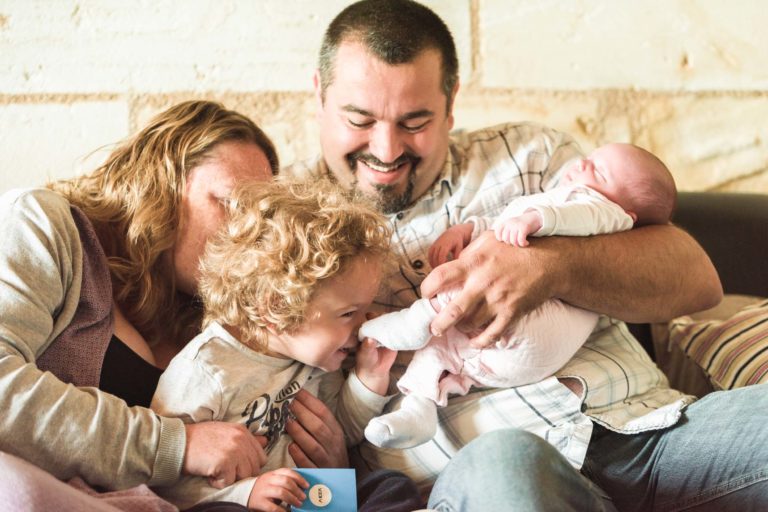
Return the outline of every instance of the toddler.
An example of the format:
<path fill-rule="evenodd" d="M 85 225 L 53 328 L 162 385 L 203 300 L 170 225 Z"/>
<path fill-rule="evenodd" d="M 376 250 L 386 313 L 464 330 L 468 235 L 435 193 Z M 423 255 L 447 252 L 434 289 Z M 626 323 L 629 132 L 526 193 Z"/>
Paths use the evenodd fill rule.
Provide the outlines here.
<path fill-rule="evenodd" d="M 410 308 L 384 315 L 364 323 L 359 332 L 361 338 L 371 338 L 392 350 L 417 350 L 398 386 L 405 396 L 397 410 L 372 420 L 365 430 L 365 437 L 379 447 L 406 448 L 426 442 L 434 436 L 437 423 L 436 405 L 444 406 L 450 393 L 466 394 L 471 386 L 512 387 L 536 382 L 552 375 L 570 359 L 586 340 L 597 323 L 598 315 L 552 299 L 523 318 L 494 345 L 485 349 L 474 348 L 469 342 L 471 336 L 453 328 L 440 337 L 432 337 L 429 326 L 440 309 L 449 303 L 456 289 L 429 299 L 419 299 Z M 482 231 L 492 228 L 498 240 L 522 247 L 528 246 L 528 236 L 568 235 L 583 236 L 627 230 L 636 225 L 665 223 L 669 221 L 676 201 L 676 189 L 673 178 L 664 164 L 652 154 L 634 145 L 612 143 L 598 148 L 586 158 L 576 161 L 563 172 L 558 186 L 546 192 L 518 198 L 511 202 L 496 219 L 469 217 L 465 223 L 451 227 L 437 239 L 430 249 L 430 263 L 434 267 L 457 255 Z"/>
<path fill-rule="evenodd" d="M 161 415 L 179 417 L 188 423 L 215 420 L 241 423 L 254 434 L 266 436 L 266 462 L 259 477 L 243 479 L 221 490 L 202 477 L 185 476 L 174 486 L 157 491 L 182 509 L 207 501 L 231 501 L 262 511 L 281 502 L 295 506 L 301 505 L 308 483 L 290 467 L 295 466 L 287 450 L 291 440 L 283 429 L 291 417 L 290 402 L 302 387 L 324 401 L 335 414 L 350 445 L 362 440 L 364 426 L 385 406 L 390 369 L 396 353 L 368 342 L 358 348 L 357 332 L 378 289 L 382 261 L 388 251 L 390 232 L 385 220 L 377 211 L 327 182 L 303 182 L 278 179 L 270 183 L 252 183 L 239 188 L 226 203 L 227 221 L 219 233 L 209 242 L 201 262 L 200 292 L 204 310 L 203 330 L 171 362 L 161 378 L 151 407 Z M 343 361 L 357 349 L 356 367 L 344 378 L 340 370 Z"/>

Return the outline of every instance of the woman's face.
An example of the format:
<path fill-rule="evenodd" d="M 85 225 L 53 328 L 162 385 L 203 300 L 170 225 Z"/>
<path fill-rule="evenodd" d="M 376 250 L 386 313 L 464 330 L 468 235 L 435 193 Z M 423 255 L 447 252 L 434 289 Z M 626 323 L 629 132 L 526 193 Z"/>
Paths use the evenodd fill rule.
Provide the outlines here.
<path fill-rule="evenodd" d="M 273 179 L 268 159 L 261 148 L 254 143 L 230 141 L 221 143 L 214 147 L 204 162 L 190 170 L 180 205 L 180 224 L 176 241 L 173 250 L 173 259 L 177 288 L 190 295 L 196 294 L 199 274 L 199 261 L 208 238 L 218 230 L 224 218 L 223 200 L 227 199 L 235 186 L 247 180 L 266 181 Z"/>

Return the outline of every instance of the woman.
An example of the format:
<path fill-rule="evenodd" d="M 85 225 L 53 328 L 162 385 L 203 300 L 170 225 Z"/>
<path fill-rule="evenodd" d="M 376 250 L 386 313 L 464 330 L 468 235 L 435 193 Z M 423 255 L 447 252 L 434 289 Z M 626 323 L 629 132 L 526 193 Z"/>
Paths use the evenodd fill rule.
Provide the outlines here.
<path fill-rule="evenodd" d="M 257 474 L 266 459 L 262 443 L 242 426 L 217 422 L 184 425 L 179 419 L 159 417 L 148 408 L 164 366 L 198 330 L 200 312 L 195 301 L 199 259 L 207 239 L 223 223 L 223 205 L 234 186 L 246 180 L 269 181 L 278 169 L 278 159 L 271 141 L 251 120 L 216 103 L 192 100 L 173 107 L 153 119 L 148 126 L 117 148 L 105 163 L 92 174 L 52 184 L 46 189 L 11 191 L 0 198 L 0 360 L 0 474 L 0 503 L 13 510 L 128 510 L 174 510 L 145 487 L 174 483 L 181 473 L 208 477 L 218 488 Z M 342 430 L 327 407 L 310 394 L 301 391 L 293 403 L 294 420 L 285 427 L 295 442 L 289 451 L 300 467 L 338 467 L 348 465 Z M 419 499 L 414 483 L 401 474 L 378 471 L 360 482 L 358 493 L 361 510 L 412 510 Z M 194 510 L 244 510 L 235 504 L 207 504 Z M 86 483 L 106 489 L 132 489 L 126 493 L 105 493 L 100 500 Z"/>
<path fill-rule="evenodd" d="M 161 485 L 175 481 L 181 473 L 206 476 L 221 486 L 257 473 L 265 455 L 259 441 L 240 426 L 213 422 L 186 426 L 179 419 L 160 418 L 147 408 L 163 367 L 198 328 L 198 311 L 194 299 L 198 259 L 208 235 L 217 228 L 223 216 L 221 205 L 235 184 L 245 180 L 269 180 L 279 167 L 275 148 L 263 132 L 249 119 L 212 102 L 192 101 L 175 106 L 153 119 L 148 126 L 118 147 L 104 164 L 92 174 L 50 185 L 50 190 L 11 191 L 0 199 L 0 357 L 0 441 L 1 463 L 11 463 L 18 473 L 19 457 L 64 481 L 79 475 L 92 485 L 118 490 L 142 484 Z M 317 451 L 323 435 L 333 428 L 322 411 L 314 415 L 312 398 L 306 398 L 307 409 L 299 420 L 296 448 L 306 464 L 342 464 L 338 454 Z"/>

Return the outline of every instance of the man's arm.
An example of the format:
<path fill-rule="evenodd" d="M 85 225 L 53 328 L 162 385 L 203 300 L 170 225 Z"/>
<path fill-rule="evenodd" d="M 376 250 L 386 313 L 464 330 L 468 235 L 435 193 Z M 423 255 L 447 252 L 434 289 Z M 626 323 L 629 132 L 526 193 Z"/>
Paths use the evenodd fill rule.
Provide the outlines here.
<path fill-rule="evenodd" d="M 432 332 L 441 333 L 457 322 L 462 329 L 487 326 L 472 342 L 478 346 L 485 346 L 498 339 L 507 327 L 548 299 L 558 298 L 577 306 L 626 321 L 635 322 L 661 321 L 717 305 L 722 297 L 722 288 L 717 274 L 708 256 L 693 238 L 677 227 L 665 225 L 643 227 L 620 233 L 589 237 L 549 237 L 532 240 L 529 247 L 519 248 L 496 241 L 492 233 L 485 233 L 463 251 L 458 259 L 437 267 L 424 281 L 421 288 L 423 297 L 431 297 L 441 290 L 462 285 L 462 290 L 432 323 Z"/>

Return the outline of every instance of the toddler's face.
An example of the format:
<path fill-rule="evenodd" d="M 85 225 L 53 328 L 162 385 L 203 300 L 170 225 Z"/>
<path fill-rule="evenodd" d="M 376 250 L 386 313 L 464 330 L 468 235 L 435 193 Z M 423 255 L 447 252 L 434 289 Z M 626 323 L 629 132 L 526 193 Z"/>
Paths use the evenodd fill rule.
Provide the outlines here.
<path fill-rule="evenodd" d="M 630 164 L 629 157 L 625 148 L 618 145 L 609 144 L 598 148 L 585 158 L 576 161 L 565 171 L 560 181 L 560 185 L 581 184 L 599 192 L 614 202 L 621 204 L 625 193 L 625 173 L 629 172 L 635 166 Z"/>
<path fill-rule="evenodd" d="M 338 370 L 347 355 L 358 346 L 357 332 L 378 291 L 381 273 L 381 263 L 378 258 L 367 255 L 361 255 L 354 258 L 346 270 L 323 283 L 316 292 L 307 309 L 305 321 L 292 334 L 284 333 L 270 341 L 270 350 L 308 365 L 328 371 Z"/>

